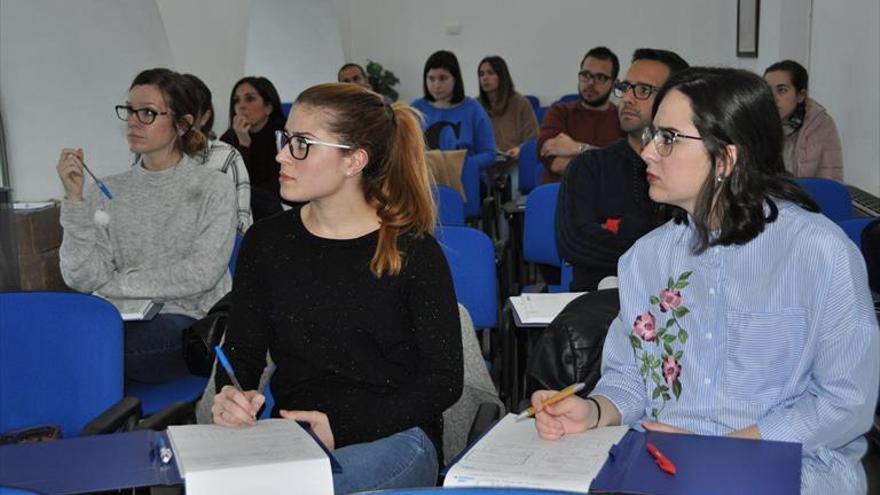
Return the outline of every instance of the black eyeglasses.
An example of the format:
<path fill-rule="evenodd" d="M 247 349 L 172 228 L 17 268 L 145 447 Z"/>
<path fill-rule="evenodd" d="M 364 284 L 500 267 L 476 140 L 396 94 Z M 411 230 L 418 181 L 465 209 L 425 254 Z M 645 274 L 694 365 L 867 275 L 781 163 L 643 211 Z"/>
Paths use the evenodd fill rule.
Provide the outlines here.
<path fill-rule="evenodd" d="M 586 82 L 595 81 L 600 84 L 603 84 L 611 80 L 613 78 L 611 76 L 601 73 L 593 73 L 587 70 L 583 70 L 578 73 L 578 77 L 581 82 Z"/>
<path fill-rule="evenodd" d="M 115 109 L 117 117 L 121 120 L 126 121 L 133 115 L 135 115 L 138 121 L 146 125 L 152 124 L 159 115 L 171 115 L 171 112 L 158 112 L 149 108 L 142 108 L 136 109 L 128 105 L 116 105 Z"/>
<path fill-rule="evenodd" d="M 286 145 L 294 159 L 303 160 L 308 156 L 310 146 L 314 145 L 318 145 L 350 150 L 352 146 L 343 144 L 320 141 L 311 139 L 299 134 L 289 135 L 285 130 L 275 130 L 276 144 L 276 149 L 280 152 Z"/>
<path fill-rule="evenodd" d="M 644 148 L 649 142 L 653 141 L 655 147 L 659 155 L 665 157 L 669 156 L 672 152 L 674 144 L 681 138 L 697 140 L 703 140 L 702 137 L 686 135 L 666 128 L 656 128 L 649 126 L 643 130 L 641 137 L 641 143 Z"/>
<path fill-rule="evenodd" d="M 641 100 L 646 100 L 659 89 L 655 86 L 642 83 L 632 83 L 625 81 L 620 81 L 614 86 L 613 91 L 615 97 L 619 98 L 623 98 L 627 90 L 631 89 L 635 98 Z"/>

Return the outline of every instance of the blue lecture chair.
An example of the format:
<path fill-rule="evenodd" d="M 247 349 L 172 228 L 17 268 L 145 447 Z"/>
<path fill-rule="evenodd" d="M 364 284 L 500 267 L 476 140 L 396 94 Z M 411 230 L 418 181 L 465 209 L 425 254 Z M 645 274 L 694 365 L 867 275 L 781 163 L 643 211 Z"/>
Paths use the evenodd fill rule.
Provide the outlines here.
<path fill-rule="evenodd" d="M 484 488 L 480 487 L 470 488 L 452 488 L 432 487 L 430 488 L 416 488 L 396 489 L 366 492 L 359 492 L 363 495 L 369 494 L 382 495 L 571 495 L 571 492 L 564 492 L 552 490 L 512 488 Z"/>
<path fill-rule="evenodd" d="M 435 185 L 432 192 L 436 202 L 438 211 L 438 222 L 442 225 L 454 225 L 461 226 L 465 225 L 465 203 L 460 193 L 453 188 L 443 185 Z"/>
<path fill-rule="evenodd" d="M 435 233 L 450 267 L 457 299 L 468 311 L 476 329 L 489 329 L 498 327 L 498 294 L 494 243 L 485 233 L 473 228 L 452 226 L 440 226 Z"/>
<path fill-rule="evenodd" d="M 540 108 L 541 108 L 540 101 L 538 97 L 533 95 L 524 95 L 525 97 L 530 103 L 536 115 L 537 115 Z"/>
<path fill-rule="evenodd" d="M 869 223 L 877 219 L 877 217 L 865 217 L 863 218 L 853 218 L 844 220 L 837 222 L 838 224 L 856 245 L 861 251 L 862 247 L 861 236 L 864 229 Z"/>
<path fill-rule="evenodd" d="M 580 95 L 578 93 L 574 93 L 572 94 L 568 94 L 564 95 L 557 100 L 554 104 L 557 103 L 565 103 L 573 101 L 576 101 L 580 99 Z"/>
<path fill-rule="evenodd" d="M 123 398 L 123 326 L 120 314 L 112 304 L 96 296 L 77 293 L 29 292 L 0 293 L 0 433 L 41 425 L 59 425 L 64 437 L 115 431 L 122 426 L 121 422 L 97 429 L 94 421 L 101 413 L 127 410 L 126 418 L 130 418 L 129 428 L 140 418 L 140 407 L 136 400 Z"/>
<path fill-rule="evenodd" d="M 127 395 L 139 398 L 141 402 L 144 416 L 149 416 L 161 411 L 173 404 L 183 402 L 194 402 L 200 397 L 209 378 L 195 375 L 188 375 L 175 381 L 158 384 L 150 384 L 131 381 L 126 382 L 126 391 Z M 242 234 L 236 233 L 232 254 L 229 263 L 229 273 L 234 275 L 237 262 L 237 258 L 243 239 Z"/>
<path fill-rule="evenodd" d="M 281 104 L 281 108 L 283 115 L 284 115 L 286 119 L 289 115 L 290 110 L 292 106 L 292 102 L 284 102 Z"/>
<path fill-rule="evenodd" d="M 549 107 L 541 106 L 543 107 L 539 107 L 535 110 L 535 114 L 539 125 L 543 123 L 544 117 Z"/>
<path fill-rule="evenodd" d="M 543 167 L 538 158 L 536 144 L 536 140 L 532 139 L 524 143 L 520 149 L 520 155 L 518 161 L 518 187 L 521 194 L 527 194 L 540 184 L 543 173 Z"/>
<path fill-rule="evenodd" d="M 548 286 L 548 292 L 567 292 L 570 285 L 571 277 L 570 267 L 564 265 L 559 254 L 555 234 L 555 213 L 559 189 L 559 183 L 540 185 L 529 194 L 526 204 L 523 233 L 523 260 L 530 263 L 539 263 L 562 268 L 563 276 L 560 284 Z M 523 292 L 532 292 L 536 287 L 528 286 L 523 288 Z"/>
<path fill-rule="evenodd" d="M 832 220 L 838 222 L 852 218 L 852 208 L 851 195 L 844 185 L 834 180 L 821 178 L 798 178 L 797 181 L 813 198 L 818 204 L 822 213 Z"/>

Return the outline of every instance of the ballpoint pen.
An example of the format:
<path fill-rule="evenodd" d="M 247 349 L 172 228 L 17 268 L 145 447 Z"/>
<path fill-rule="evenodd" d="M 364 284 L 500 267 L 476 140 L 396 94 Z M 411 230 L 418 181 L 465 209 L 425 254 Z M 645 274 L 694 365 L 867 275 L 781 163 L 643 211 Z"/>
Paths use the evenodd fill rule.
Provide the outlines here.
<path fill-rule="evenodd" d="M 543 402 L 541 406 L 545 407 L 556 403 L 580 391 L 585 387 L 585 383 L 576 383 L 565 388 L 553 396 Z M 518 419 L 534 415 L 537 412 L 533 406 L 527 409 L 517 416 Z"/>
<path fill-rule="evenodd" d="M 113 197 L 109 189 L 104 182 L 98 179 L 87 166 L 84 161 L 81 161 L 84 170 L 91 176 L 98 186 L 102 192 L 108 199 L 112 200 Z"/>
<path fill-rule="evenodd" d="M 661 453 L 653 443 L 649 442 L 646 445 L 647 450 L 654 459 L 656 463 L 660 468 L 663 471 L 671 475 L 676 475 L 676 467 L 666 456 Z"/>
<path fill-rule="evenodd" d="M 225 370 L 230 379 L 232 383 L 239 391 L 243 391 L 243 389 L 238 381 L 231 365 L 224 353 L 220 345 L 215 345 L 215 351 L 216 355 L 219 361 Z"/>

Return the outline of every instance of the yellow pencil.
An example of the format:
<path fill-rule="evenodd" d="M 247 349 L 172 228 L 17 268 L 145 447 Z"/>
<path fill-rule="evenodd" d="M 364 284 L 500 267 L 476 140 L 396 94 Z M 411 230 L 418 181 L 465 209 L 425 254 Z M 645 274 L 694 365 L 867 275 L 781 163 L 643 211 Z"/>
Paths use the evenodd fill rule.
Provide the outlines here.
<path fill-rule="evenodd" d="M 559 392 L 555 395 L 544 401 L 542 405 L 544 407 L 554 404 L 580 391 L 585 387 L 585 383 L 577 383 L 569 386 Z M 533 406 L 519 414 L 517 418 L 525 418 L 534 415 L 536 411 Z"/>

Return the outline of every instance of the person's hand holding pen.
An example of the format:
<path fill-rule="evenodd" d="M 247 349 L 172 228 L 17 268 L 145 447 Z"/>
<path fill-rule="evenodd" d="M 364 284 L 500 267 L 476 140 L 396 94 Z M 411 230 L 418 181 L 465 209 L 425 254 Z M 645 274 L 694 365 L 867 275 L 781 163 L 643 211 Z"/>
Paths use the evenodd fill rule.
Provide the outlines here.
<path fill-rule="evenodd" d="M 335 447 L 335 442 L 328 416 L 322 412 L 318 411 L 296 411 L 280 410 L 280 414 L 282 418 L 308 423 L 314 433 L 329 451 L 333 451 Z"/>
<path fill-rule="evenodd" d="M 585 399 L 574 395 L 568 397 L 558 402 L 548 403 L 558 392 L 550 390 L 540 390 L 531 395 L 532 407 L 536 409 L 535 420 L 536 428 L 541 438 L 549 440 L 556 440 L 568 433 L 578 433 L 601 426 L 608 426 L 619 425 L 621 421 L 620 413 L 612 402 L 601 396 L 590 396 Z"/>
<path fill-rule="evenodd" d="M 61 153 L 56 169 L 60 178 L 65 191 L 65 198 L 71 201 L 81 201 L 83 198 L 84 176 L 83 163 L 84 154 L 82 149 L 64 148 Z"/>
<path fill-rule="evenodd" d="M 212 409 L 213 422 L 221 426 L 236 427 L 244 424 L 249 425 L 255 424 L 257 414 L 265 402 L 265 397 L 256 390 L 243 391 L 230 362 L 219 345 L 214 347 L 218 362 L 226 372 L 232 384 L 224 386 L 214 398 Z"/>
<path fill-rule="evenodd" d="M 256 415 L 265 402 L 265 397 L 256 390 L 241 391 L 232 385 L 225 385 L 215 397 L 211 410 L 214 424 L 230 427 L 236 427 L 244 425 L 254 425 L 256 421 Z"/>

